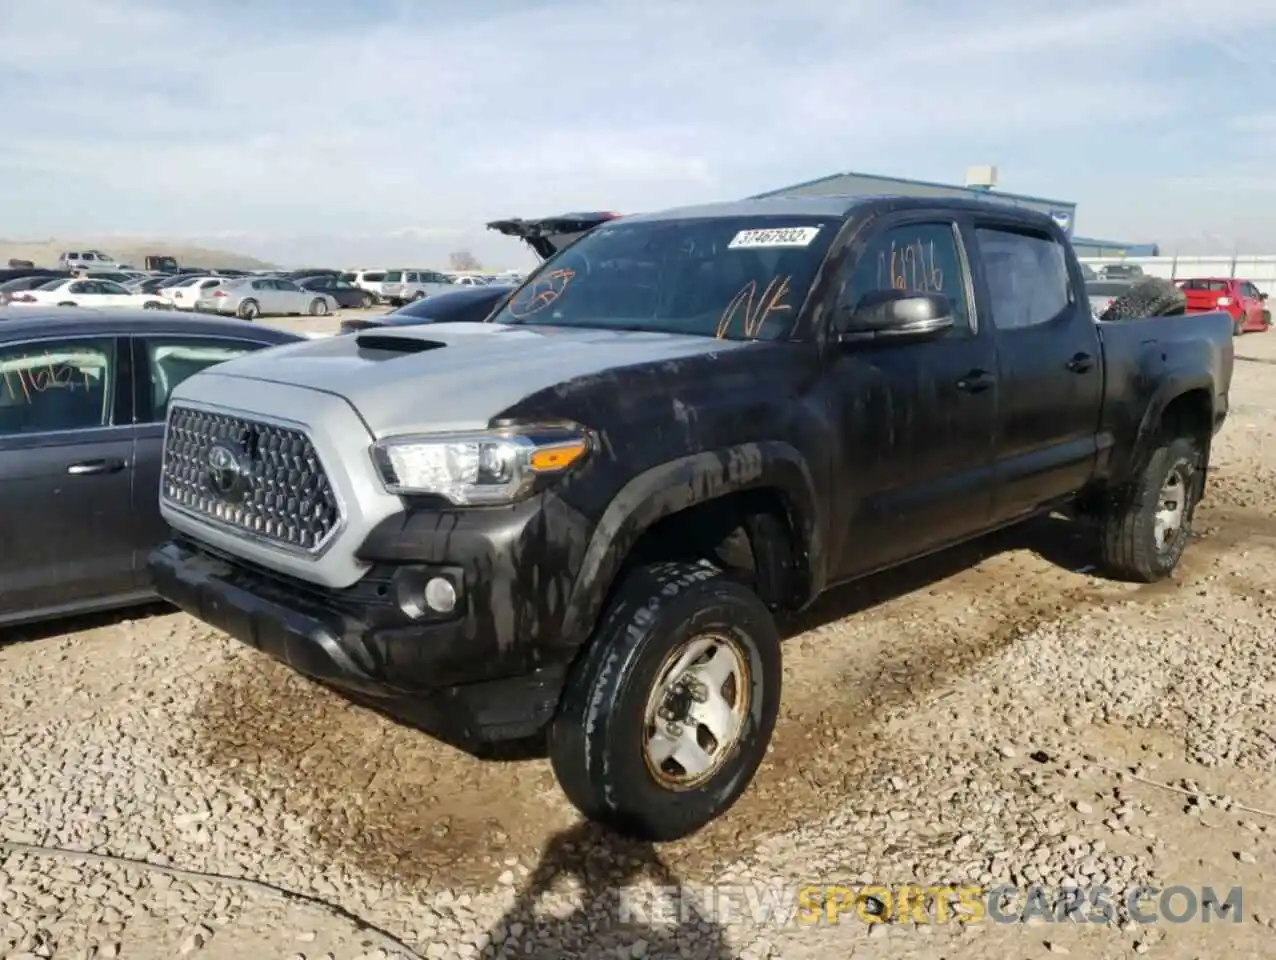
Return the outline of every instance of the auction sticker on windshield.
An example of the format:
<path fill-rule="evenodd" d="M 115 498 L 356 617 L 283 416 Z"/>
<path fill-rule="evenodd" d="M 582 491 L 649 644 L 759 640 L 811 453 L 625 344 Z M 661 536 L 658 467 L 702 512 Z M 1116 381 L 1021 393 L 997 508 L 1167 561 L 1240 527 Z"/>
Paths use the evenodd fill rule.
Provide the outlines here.
<path fill-rule="evenodd" d="M 728 243 L 728 248 L 806 247 L 815 239 L 821 228 L 814 226 L 747 230 L 741 231 Z"/>

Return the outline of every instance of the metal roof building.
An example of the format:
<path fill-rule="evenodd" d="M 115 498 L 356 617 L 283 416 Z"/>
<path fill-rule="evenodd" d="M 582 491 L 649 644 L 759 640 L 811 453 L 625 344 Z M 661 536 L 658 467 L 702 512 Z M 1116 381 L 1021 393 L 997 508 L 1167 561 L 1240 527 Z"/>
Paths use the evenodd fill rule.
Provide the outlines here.
<path fill-rule="evenodd" d="M 897 195 L 920 197 L 957 197 L 1004 202 L 1045 213 L 1053 218 L 1068 235 L 1072 236 L 1077 206 L 1075 202 L 1002 192 L 995 189 L 997 174 L 996 167 L 969 167 L 964 186 L 852 172 L 839 173 L 757 195 L 747 199 L 759 199 L 776 196 L 801 196 L 842 195 L 854 196 Z"/>

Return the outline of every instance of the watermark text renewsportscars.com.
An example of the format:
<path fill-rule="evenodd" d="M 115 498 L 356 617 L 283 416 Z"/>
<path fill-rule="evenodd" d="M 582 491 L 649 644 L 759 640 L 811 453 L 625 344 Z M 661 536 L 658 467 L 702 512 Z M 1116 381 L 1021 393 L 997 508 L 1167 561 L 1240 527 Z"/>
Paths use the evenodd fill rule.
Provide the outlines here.
<path fill-rule="evenodd" d="M 758 927 L 832 925 L 843 922 L 940 924 L 949 923 L 1110 923 L 1123 918 L 1140 924 L 1171 923 L 1243 922 L 1243 889 L 1233 885 L 1220 894 L 1209 886 L 1138 886 L 1124 890 L 1097 885 L 1072 887 L 947 885 L 721 884 L 621 888 L 618 899 L 621 924 L 670 925 L 708 920 L 722 926 L 737 924 Z"/>

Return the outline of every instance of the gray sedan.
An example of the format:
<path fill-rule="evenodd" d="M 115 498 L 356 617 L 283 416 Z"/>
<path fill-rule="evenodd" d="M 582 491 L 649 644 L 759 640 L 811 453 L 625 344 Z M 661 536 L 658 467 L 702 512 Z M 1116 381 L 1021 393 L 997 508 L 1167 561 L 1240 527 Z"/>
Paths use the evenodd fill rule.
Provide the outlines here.
<path fill-rule="evenodd" d="M 195 302 L 195 311 L 236 316 L 247 321 L 264 316 L 304 315 L 323 316 L 338 310 L 338 303 L 332 296 L 324 293 L 304 290 L 291 280 L 275 277 L 245 277 L 227 281 Z"/>
<path fill-rule="evenodd" d="M 36 304 L 0 322 L 0 530 L 5 535 L 0 556 L 0 627 L 152 600 L 153 595 L 144 557 L 169 534 L 158 508 L 164 426 L 170 392 L 187 377 L 211 365 L 259 350 L 301 341 L 303 337 L 264 325 L 252 325 L 229 319 L 195 318 L 167 311 L 43 307 Z"/>

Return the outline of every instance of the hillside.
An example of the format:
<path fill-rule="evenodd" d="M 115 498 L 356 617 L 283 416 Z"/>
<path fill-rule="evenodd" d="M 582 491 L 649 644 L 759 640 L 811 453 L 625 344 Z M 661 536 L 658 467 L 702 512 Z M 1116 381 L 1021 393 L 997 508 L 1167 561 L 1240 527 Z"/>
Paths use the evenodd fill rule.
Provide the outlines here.
<path fill-rule="evenodd" d="M 6 266 L 10 258 L 29 260 L 42 267 L 54 267 L 59 253 L 87 248 L 100 250 L 114 257 L 120 262 L 142 269 L 146 255 L 165 255 L 175 257 L 181 266 L 212 268 L 217 267 L 248 270 L 270 269 L 276 265 L 255 258 L 226 251 L 185 245 L 180 242 L 115 237 L 103 239 L 54 239 L 27 241 L 0 239 L 0 268 Z"/>

